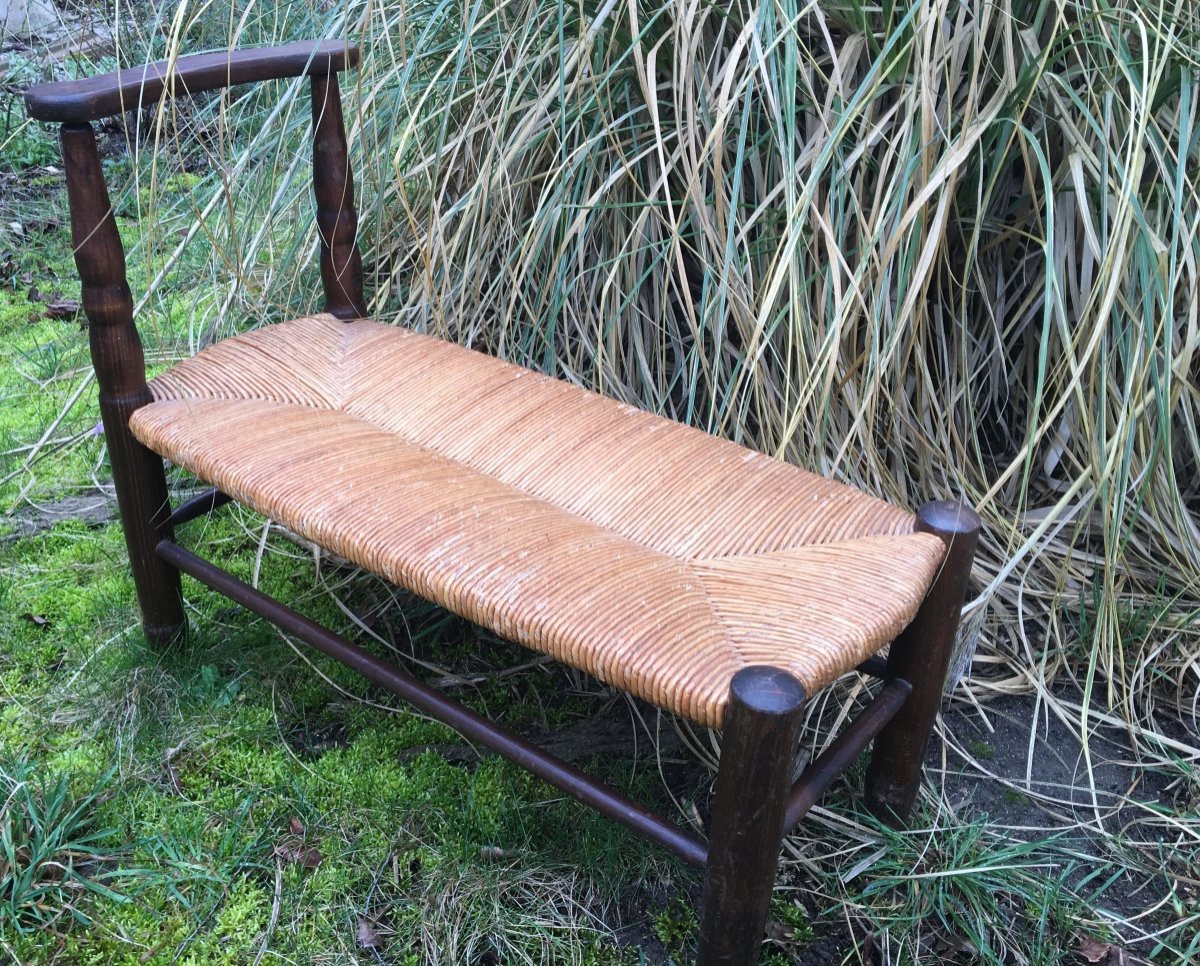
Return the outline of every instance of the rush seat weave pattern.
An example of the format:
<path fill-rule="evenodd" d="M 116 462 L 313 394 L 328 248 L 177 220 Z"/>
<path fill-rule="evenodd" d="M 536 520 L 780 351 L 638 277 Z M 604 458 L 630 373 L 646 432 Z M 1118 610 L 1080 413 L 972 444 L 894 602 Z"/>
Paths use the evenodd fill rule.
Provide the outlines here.
<path fill-rule="evenodd" d="M 218 343 L 152 381 L 155 402 L 134 412 L 130 429 L 147 447 L 324 547 L 492 630 L 702 724 L 721 727 L 731 676 L 748 664 L 769 664 L 788 669 L 813 693 L 887 643 L 912 619 L 944 555 L 940 538 L 913 531 L 913 514 L 780 461 L 491 357 L 393 326 L 316 315 L 265 328 Z"/>

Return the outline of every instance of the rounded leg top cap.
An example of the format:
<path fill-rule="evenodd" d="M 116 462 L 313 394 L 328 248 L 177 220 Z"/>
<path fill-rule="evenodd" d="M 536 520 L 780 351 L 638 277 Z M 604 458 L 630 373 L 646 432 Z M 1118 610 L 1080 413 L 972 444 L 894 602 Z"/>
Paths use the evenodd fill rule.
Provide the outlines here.
<path fill-rule="evenodd" d="M 794 675 L 781 668 L 764 665 L 742 668 L 732 677 L 730 698 L 762 714 L 790 714 L 803 705 L 806 699 L 804 687 Z"/>
<path fill-rule="evenodd" d="M 977 513 L 967 504 L 955 501 L 934 501 L 923 505 L 916 513 L 920 527 L 936 533 L 947 534 L 966 534 L 978 531 L 981 526 L 981 520 Z"/>

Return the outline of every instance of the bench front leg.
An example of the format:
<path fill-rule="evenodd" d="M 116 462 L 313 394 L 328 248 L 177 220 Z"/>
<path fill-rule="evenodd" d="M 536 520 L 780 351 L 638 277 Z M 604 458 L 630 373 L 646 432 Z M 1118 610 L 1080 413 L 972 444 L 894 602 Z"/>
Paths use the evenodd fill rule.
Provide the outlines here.
<path fill-rule="evenodd" d="M 99 401 L 121 519 L 146 636 L 153 644 L 163 645 L 177 635 L 185 623 L 179 573 L 159 558 L 154 549 L 161 540 L 172 539 L 169 502 L 162 460 L 133 437 L 128 424 L 132 412 L 152 401 L 145 377 L 143 350 L 133 319 L 133 301 L 126 277 L 125 257 L 104 180 L 94 132 L 89 123 L 67 123 L 62 126 L 61 139 L 70 207 L 75 261 L 82 281 L 82 303 L 88 319 L 91 354 L 99 389 Z"/>
<path fill-rule="evenodd" d="M 733 677 L 725 717 L 702 900 L 702 913 L 697 966 L 754 966 L 759 960 L 777 868 L 805 698 L 804 688 L 790 673 L 774 667 L 756 666 L 743 669 Z"/>

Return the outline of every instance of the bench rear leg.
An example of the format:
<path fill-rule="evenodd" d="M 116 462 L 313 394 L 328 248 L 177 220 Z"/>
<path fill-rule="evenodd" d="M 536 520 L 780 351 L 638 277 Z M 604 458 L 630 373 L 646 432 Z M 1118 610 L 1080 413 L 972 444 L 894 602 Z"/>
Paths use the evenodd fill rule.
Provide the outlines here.
<path fill-rule="evenodd" d="M 805 695 L 802 685 L 790 674 L 780 669 L 762 666 L 742 669 L 733 678 L 726 712 L 703 891 L 698 966 L 753 966 L 758 962 L 777 868 Z"/>
<path fill-rule="evenodd" d="M 99 388 L 99 400 L 121 519 L 146 635 L 156 645 L 164 644 L 179 633 L 184 624 L 179 572 L 157 557 L 155 548 L 160 540 L 171 539 L 170 509 L 162 459 L 141 445 L 128 429 L 129 416 L 152 399 L 146 381 L 142 347 L 133 319 L 133 301 L 126 277 L 124 254 L 105 183 L 93 129 L 90 124 L 63 124 L 61 138 L 70 207 L 75 260 L 82 282 L 82 303 L 89 322 L 91 354 Z"/>
<path fill-rule="evenodd" d="M 939 535 L 946 545 L 946 557 L 913 621 L 890 646 L 887 669 L 888 678 L 900 677 L 912 684 L 912 691 L 902 708 L 875 740 L 866 779 L 866 804 L 879 819 L 897 825 L 903 824 L 912 810 L 920 785 L 924 755 L 940 707 L 980 527 L 979 517 L 967 506 L 951 502 L 933 502 L 919 508 L 916 530 Z"/>

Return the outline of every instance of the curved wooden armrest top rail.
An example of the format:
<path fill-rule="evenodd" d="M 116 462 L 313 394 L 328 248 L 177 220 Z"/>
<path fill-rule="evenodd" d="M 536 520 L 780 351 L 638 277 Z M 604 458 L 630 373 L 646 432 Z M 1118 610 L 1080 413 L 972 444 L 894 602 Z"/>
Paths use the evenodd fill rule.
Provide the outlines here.
<path fill-rule="evenodd" d="M 29 116 L 38 120 L 69 123 L 85 123 L 156 103 L 165 95 L 193 95 L 206 91 L 247 83 L 287 77 L 327 75 L 358 66 L 360 56 L 358 48 L 340 40 L 297 41 L 286 45 L 191 55 L 78 80 L 57 82 L 30 86 L 24 95 Z"/>

